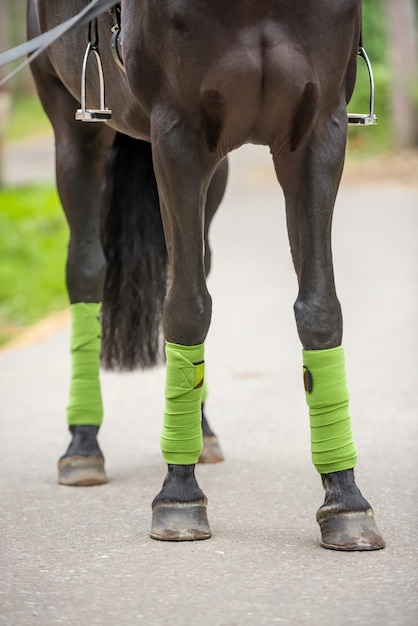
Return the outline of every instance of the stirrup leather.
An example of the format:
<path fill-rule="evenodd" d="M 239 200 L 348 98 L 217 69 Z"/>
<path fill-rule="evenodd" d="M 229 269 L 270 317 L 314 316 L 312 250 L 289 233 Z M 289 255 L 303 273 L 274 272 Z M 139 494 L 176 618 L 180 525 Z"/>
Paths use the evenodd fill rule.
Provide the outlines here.
<path fill-rule="evenodd" d="M 358 50 L 358 56 L 364 60 L 368 71 L 370 87 L 370 109 L 368 114 L 364 114 L 348 113 L 348 125 L 374 125 L 378 123 L 378 119 L 374 113 L 374 108 L 375 90 L 373 73 L 371 64 L 364 48 L 361 45 Z"/>
<path fill-rule="evenodd" d="M 81 81 L 81 108 L 76 111 L 75 118 L 77 120 L 85 122 L 103 122 L 112 118 L 112 111 L 106 107 L 104 102 L 105 98 L 104 93 L 104 80 L 102 64 L 97 48 L 89 40 L 86 50 L 83 61 Z M 86 74 L 88 59 L 92 52 L 96 60 L 99 82 L 99 109 L 86 109 Z"/>

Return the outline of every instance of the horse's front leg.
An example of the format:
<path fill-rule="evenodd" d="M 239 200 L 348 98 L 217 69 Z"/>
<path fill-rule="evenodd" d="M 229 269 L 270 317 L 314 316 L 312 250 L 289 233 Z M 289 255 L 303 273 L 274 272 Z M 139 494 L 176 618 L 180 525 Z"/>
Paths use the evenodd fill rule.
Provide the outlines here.
<path fill-rule="evenodd" d="M 161 448 L 168 470 L 162 489 L 153 502 L 151 537 L 155 539 L 176 541 L 206 539 L 211 535 L 207 518 L 206 507 L 207 501 L 196 480 L 194 471 L 202 450 L 201 402 L 204 379 L 204 344 L 211 318 L 211 299 L 206 286 L 204 258 L 204 211 L 208 186 L 212 170 L 204 161 L 203 150 L 198 141 L 181 120 L 163 118 L 152 122 L 152 140 L 154 165 L 157 178 L 169 261 L 169 281 L 163 316 L 163 326 L 166 342 L 166 378 L 164 423 L 161 438 Z"/>
<path fill-rule="evenodd" d="M 341 106 L 334 119 L 317 125 L 307 144 L 288 156 L 286 160 L 275 158 L 277 173 L 285 191 L 288 229 L 292 253 L 299 283 L 299 293 L 294 307 L 298 331 L 303 347 L 304 384 L 310 416 L 312 460 L 322 479 L 325 490 L 325 501 L 317 513 L 324 547 L 341 550 L 370 550 L 383 548 L 385 544 L 375 524 L 372 508 L 362 495 L 355 482 L 353 469 L 356 463 L 356 451 L 352 435 L 342 338 L 342 316 L 335 289 L 331 248 L 331 227 L 333 208 L 343 166 L 346 133 L 345 124 L 345 107 Z"/>

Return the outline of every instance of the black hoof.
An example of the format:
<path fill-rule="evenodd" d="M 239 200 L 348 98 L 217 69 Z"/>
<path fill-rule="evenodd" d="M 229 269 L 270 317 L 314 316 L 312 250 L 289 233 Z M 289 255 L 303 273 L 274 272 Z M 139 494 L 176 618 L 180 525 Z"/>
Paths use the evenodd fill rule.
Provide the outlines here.
<path fill-rule="evenodd" d="M 219 443 L 218 438 L 213 435 L 203 435 L 203 448 L 198 462 L 202 464 L 207 463 L 205 464 L 222 462 L 224 459 Z"/>
<path fill-rule="evenodd" d="M 207 539 L 211 537 L 211 533 L 207 516 L 207 499 L 189 503 L 161 502 L 157 502 L 153 505 L 152 518 L 152 525 L 150 535 L 151 538 L 164 541 L 194 541 Z"/>
<path fill-rule="evenodd" d="M 72 456 L 62 458 L 58 463 L 58 483 L 62 485 L 73 486 L 92 486 L 104 484 L 108 482 L 104 467 L 104 458 L 93 456 Z"/>
<path fill-rule="evenodd" d="M 385 547 L 385 542 L 375 522 L 373 511 L 370 509 L 366 511 L 338 513 L 319 509 L 317 516 L 317 520 L 320 526 L 322 537 L 321 543 L 324 548 L 343 551 L 368 551 L 382 549 Z"/>

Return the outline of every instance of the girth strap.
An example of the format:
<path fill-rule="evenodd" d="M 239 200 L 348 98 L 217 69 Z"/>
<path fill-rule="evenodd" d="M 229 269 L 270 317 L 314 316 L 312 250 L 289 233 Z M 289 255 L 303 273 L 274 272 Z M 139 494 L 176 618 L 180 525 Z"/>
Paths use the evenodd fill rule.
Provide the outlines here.
<path fill-rule="evenodd" d="M 111 29 L 112 33 L 111 42 L 111 51 L 114 59 L 117 65 L 121 70 L 125 72 L 122 49 L 121 30 L 121 7 L 120 3 L 110 9 L 109 12 L 112 17 L 113 21 L 113 26 Z"/>

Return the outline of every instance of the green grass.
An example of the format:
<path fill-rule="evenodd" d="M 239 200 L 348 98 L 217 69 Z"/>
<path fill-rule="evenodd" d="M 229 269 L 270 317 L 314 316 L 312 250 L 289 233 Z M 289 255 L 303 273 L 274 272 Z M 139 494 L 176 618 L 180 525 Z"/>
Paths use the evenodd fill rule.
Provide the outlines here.
<path fill-rule="evenodd" d="M 13 189 L 0 190 L 0 325 L 2 336 L 0 342 L 5 343 L 10 337 L 6 326 L 26 327 L 41 319 L 50 312 L 64 308 L 68 304 L 65 286 L 65 265 L 68 236 L 68 230 L 55 188 L 51 187 L 26 186 Z"/>

